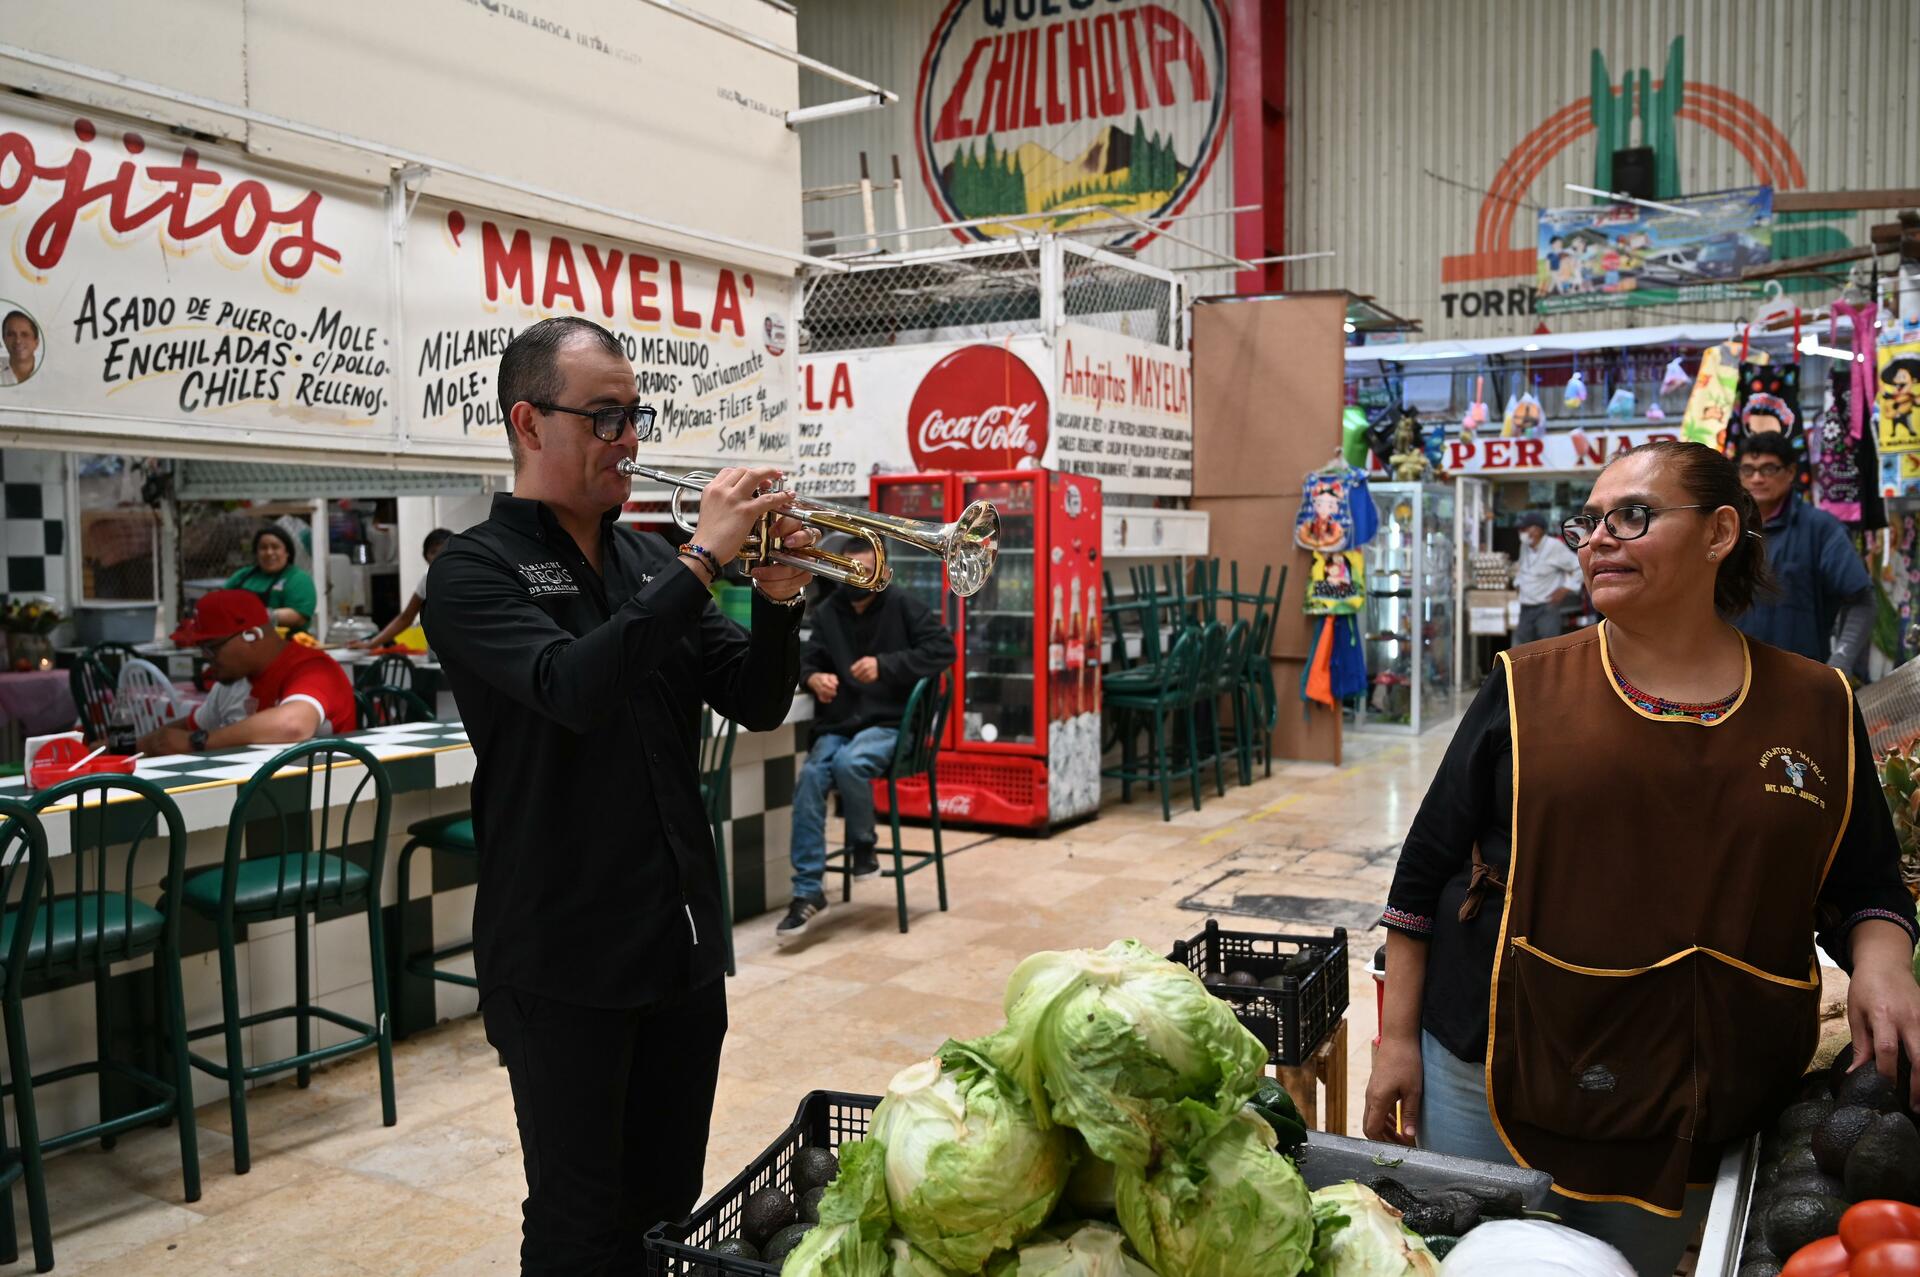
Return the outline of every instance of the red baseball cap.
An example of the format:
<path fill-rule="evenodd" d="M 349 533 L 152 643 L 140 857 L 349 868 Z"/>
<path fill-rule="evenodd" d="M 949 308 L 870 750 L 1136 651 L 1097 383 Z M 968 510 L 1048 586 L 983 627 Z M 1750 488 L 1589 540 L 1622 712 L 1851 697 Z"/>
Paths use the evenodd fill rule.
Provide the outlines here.
<path fill-rule="evenodd" d="M 238 589 L 223 589 L 208 593 L 200 599 L 193 615 L 182 622 L 172 635 L 173 641 L 181 645 L 193 645 L 227 638 L 250 628 L 264 629 L 271 623 L 264 603 L 255 593 Z"/>

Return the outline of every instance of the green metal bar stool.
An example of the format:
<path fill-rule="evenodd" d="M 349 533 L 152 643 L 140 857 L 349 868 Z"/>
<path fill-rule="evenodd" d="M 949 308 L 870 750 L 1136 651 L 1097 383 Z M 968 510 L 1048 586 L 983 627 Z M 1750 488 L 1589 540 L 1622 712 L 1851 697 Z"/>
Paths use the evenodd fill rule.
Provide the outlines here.
<path fill-rule="evenodd" d="M 223 865 L 188 874 L 181 892 L 185 905 L 218 925 L 224 1021 L 188 1033 L 188 1039 L 224 1036 L 226 1051 L 224 1063 L 191 1054 L 192 1065 L 227 1082 L 232 1120 L 236 1174 L 250 1170 L 245 1093 L 250 1081 L 295 1069 L 299 1086 L 309 1085 L 312 1066 L 372 1046 L 377 1047 L 384 1126 L 396 1124 L 388 989 L 379 890 L 385 860 L 392 790 L 385 768 L 366 748 L 346 740 L 327 738 L 294 745 L 263 764 L 238 792 L 230 822 Z M 314 1003 L 311 999 L 308 918 L 322 910 L 366 910 L 375 1020 L 368 1024 Z M 240 1015 L 236 950 L 240 925 L 293 918 L 296 990 L 293 1005 Z M 245 1065 L 241 1030 L 285 1018 L 295 1020 L 296 1052 L 281 1060 Z M 362 868 L 347 857 L 356 817 L 372 785 L 371 797 L 370 868 Z M 277 852 L 247 856 L 246 843 L 256 804 L 272 809 L 259 823 L 278 834 Z M 312 1022 L 318 1018 L 357 1035 L 328 1047 L 311 1046 Z M 342 801 L 336 802 L 336 788 L 346 792 L 356 766 L 364 771 Z"/>
<path fill-rule="evenodd" d="M 53 1152 L 98 1138 L 110 1150 L 121 1132 L 169 1118 L 178 1123 L 185 1201 L 198 1201 L 201 1193 L 191 1071 L 187 1057 L 177 909 L 161 911 L 139 898 L 143 889 L 165 901 L 179 899 L 187 847 L 186 825 L 176 805 L 157 784 L 131 775 L 92 774 L 73 779 L 33 795 L 29 806 L 41 816 L 67 806 L 69 853 L 59 859 L 57 876 L 71 888 L 52 887 L 34 910 L 9 910 L 0 923 L 0 949 L 20 926 L 29 931 L 23 994 L 82 978 L 90 980 L 95 992 L 97 1058 L 33 1077 L 35 1087 L 92 1074 L 97 1080 L 99 1117 L 94 1123 L 39 1141 L 42 1152 Z M 111 1004 L 107 976 L 112 966 L 152 955 L 167 1076 L 112 1057 Z M 110 1078 L 118 1078 L 149 1100 L 142 1106 L 111 1116 Z M 141 875 L 142 852 L 156 843 L 163 849 L 164 871 L 157 885 Z"/>
<path fill-rule="evenodd" d="M 712 710 L 704 710 L 702 714 L 701 771 L 701 794 L 714 845 L 719 881 L 727 976 L 737 975 L 733 936 L 733 911 L 729 870 L 726 857 L 724 822 L 731 814 L 731 764 L 738 727 L 733 721 L 719 718 Z M 718 723 L 724 723 L 724 730 L 718 730 Z"/>
<path fill-rule="evenodd" d="M 892 841 L 893 868 L 882 870 L 881 877 L 894 880 L 899 931 L 904 934 L 909 930 L 905 883 L 908 876 L 932 866 L 936 873 L 939 911 L 949 910 L 944 868 L 943 837 L 937 788 L 937 753 L 951 704 L 952 686 L 945 675 L 919 679 L 911 692 L 898 729 L 893 758 L 873 783 L 886 785 Z M 924 775 L 928 791 L 928 807 L 934 847 L 930 853 L 905 849 L 902 844 L 898 782 Z M 843 880 L 843 900 L 851 899 L 852 871 L 850 852 L 843 850 L 826 856 L 826 872 L 839 873 Z"/>
<path fill-rule="evenodd" d="M 4 1028 L 10 1072 L 8 1088 L 13 1097 L 18 1147 L 9 1147 L 0 1128 L 0 1262 L 16 1262 L 19 1252 L 12 1202 L 12 1184 L 24 1180 L 35 1267 L 42 1274 L 54 1268 L 50 1223 L 23 1005 L 24 985 L 34 928 L 15 926 L 0 947 L 0 989 L 4 989 Z M 17 800 L 0 798 L 0 898 L 14 911 L 32 913 L 38 910 L 45 888 L 48 864 L 45 832 L 34 810 Z"/>
<path fill-rule="evenodd" d="M 1102 777 L 1121 780 L 1123 801 L 1131 801 L 1134 781 L 1155 783 L 1160 792 L 1164 820 L 1171 820 L 1170 782 L 1176 773 L 1168 747 L 1169 719 L 1177 714 L 1186 723 L 1186 765 L 1194 810 L 1201 809 L 1200 755 L 1194 726 L 1193 709 L 1201 637 L 1198 631 L 1188 629 L 1176 636 L 1167 655 L 1155 665 L 1107 676 L 1102 685 L 1104 712 L 1122 717 L 1119 736 L 1123 754 L 1120 764 L 1102 768 Z M 1144 724 L 1152 741 L 1150 766 L 1139 761 L 1136 738 Z"/>
<path fill-rule="evenodd" d="M 471 812 L 462 812 L 419 820 L 408 827 L 409 840 L 402 848 L 398 862 L 398 910 L 396 916 L 395 950 L 399 957 L 402 978 L 408 975 L 472 989 L 478 989 L 477 978 L 457 971 L 442 969 L 441 964 L 471 953 L 474 947 L 471 940 L 432 949 L 423 955 L 412 955 L 408 946 L 407 927 L 411 860 L 419 849 L 477 860 L 477 849 Z"/>

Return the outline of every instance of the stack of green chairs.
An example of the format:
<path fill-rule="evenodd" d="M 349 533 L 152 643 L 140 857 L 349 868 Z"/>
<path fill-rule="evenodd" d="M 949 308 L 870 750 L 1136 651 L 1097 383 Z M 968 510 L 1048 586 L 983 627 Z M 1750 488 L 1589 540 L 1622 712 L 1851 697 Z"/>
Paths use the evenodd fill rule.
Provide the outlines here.
<path fill-rule="evenodd" d="M 19 1256 L 12 1192 L 14 1183 L 24 1181 L 36 1271 L 46 1273 L 54 1268 L 49 1213 L 23 1009 L 25 980 L 34 928 L 15 926 L 0 951 L 0 991 L 4 992 L 4 1029 L 10 1074 L 7 1091 L 13 1097 L 19 1148 L 5 1147 L 4 1125 L 0 1125 L 0 1262 L 14 1263 Z M 22 802 L 0 797 L 0 888 L 10 916 L 36 914 L 44 893 L 47 874 L 47 850 L 44 830 L 36 814 Z"/>
<path fill-rule="evenodd" d="M 701 794 L 714 845 L 720 888 L 727 975 L 737 975 L 733 936 L 733 912 L 730 877 L 725 848 L 725 822 L 731 813 L 731 763 L 738 727 L 732 720 L 718 719 L 712 710 L 702 709 Z"/>

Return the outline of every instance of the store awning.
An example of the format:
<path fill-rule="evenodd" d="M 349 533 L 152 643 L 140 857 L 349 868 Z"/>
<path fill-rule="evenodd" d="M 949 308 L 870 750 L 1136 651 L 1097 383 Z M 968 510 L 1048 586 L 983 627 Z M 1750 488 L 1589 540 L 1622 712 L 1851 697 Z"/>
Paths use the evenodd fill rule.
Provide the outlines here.
<path fill-rule="evenodd" d="M 310 500 L 320 498 L 379 498 L 413 496 L 451 496 L 485 491 L 489 481 L 486 476 L 426 471 L 403 471 L 341 466 L 308 466 L 216 461 L 182 460 L 177 464 L 175 492 L 181 500 Z"/>

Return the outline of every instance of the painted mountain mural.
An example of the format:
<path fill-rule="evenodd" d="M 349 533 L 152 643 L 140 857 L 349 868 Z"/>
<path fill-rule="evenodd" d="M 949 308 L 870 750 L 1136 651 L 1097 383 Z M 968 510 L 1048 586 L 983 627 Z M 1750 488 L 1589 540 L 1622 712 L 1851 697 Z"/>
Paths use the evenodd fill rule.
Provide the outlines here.
<path fill-rule="evenodd" d="M 1031 213 L 1049 216 L 1000 228 L 987 228 L 988 233 L 1037 228 L 1063 230 L 1080 221 L 1104 218 L 1097 205 L 1132 213 L 1147 213 L 1163 205 L 1189 172 L 1175 153 L 1172 139 L 1149 130 L 1137 115 L 1131 131 L 1108 125 L 1076 157 L 1062 157 L 1044 145 L 1030 141 L 1011 151 L 1000 151 L 991 135 L 980 148 L 970 141 L 954 149 L 941 176 L 962 218 L 976 218 Z"/>

